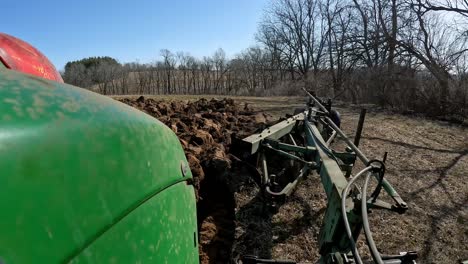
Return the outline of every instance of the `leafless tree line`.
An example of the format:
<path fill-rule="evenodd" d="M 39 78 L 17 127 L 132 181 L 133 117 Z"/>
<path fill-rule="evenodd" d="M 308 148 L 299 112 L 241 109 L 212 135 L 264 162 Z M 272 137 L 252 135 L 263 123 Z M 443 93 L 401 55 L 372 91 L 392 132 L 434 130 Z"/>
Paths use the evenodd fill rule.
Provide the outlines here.
<path fill-rule="evenodd" d="M 256 46 L 247 49 L 228 60 L 225 53 L 220 47 L 212 56 L 205 56 L 199 59 L 185 52 L 178 52 L 174 53 L 166 49 L 160 51 L 161 60 L 151 63 L 144 64 L 136 62 L 123 64 L 119 64 L 104 62 L 94 65 L 88 68 L 78 63 L 74 63 L 63 75 L 66 82 L 82 87 L 88 88 L 107 95 L 118 94 L 221 94 L 244 95 L 268 95 L 272 87 L 280 80 L 289 80 L 290 76 L 285 72 L 272 67 L 270 54 L 263 48 Z"/>
<path fill-rule="evenodd" d="M 260 27 L 258 39 L 271 53 L 278 57 L 275 61 L 287 64 L 282 67 L 295 69 L 300 75 L 304 85 L 324 95 L 349 100 L 355 103 L 362 102 L 376 103 L 382 106 L 412 111 L 447 114 L 454 112 L 466 116 L 468 90 L 466 60 L 468 33 L 468 2 L 464 0 L 441 1 L 425 0 L 279 0 L 273 2 Z"/>
<path fill-rule="evenodd" d="M 121 65 L 99 65 L 91 70 L 75 69 L 66 80 L 74 84 L 92 88 L 104 94 L 217 94 L 244 95 L 285 95 L 298 94 L 299 88 L 306 87 L 322 95 L 356 103 L 374 103 L 384 107 L 402 110 L 428 113 L 434 115 L 457 114 L 466 118 L 468 102 L 468 0 L 277 0 L 271 2 L 260 24 L 256 37 L 258 44 L 245 50 L 229 60 L 221 48 L 212 55 L 198 59 L 185 52 L 174 53 L 165 49 L 160 51 L 161 60 L 148 64 L 132 63 Z"/>

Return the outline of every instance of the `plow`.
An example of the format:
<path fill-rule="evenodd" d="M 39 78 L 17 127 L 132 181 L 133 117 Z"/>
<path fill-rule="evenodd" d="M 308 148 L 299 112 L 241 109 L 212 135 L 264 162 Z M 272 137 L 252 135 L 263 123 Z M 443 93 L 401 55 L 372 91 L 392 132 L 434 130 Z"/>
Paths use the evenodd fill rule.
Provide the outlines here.
<path fill-rule="evenodd" d="M 179 139 L 173 131 L 155 118 L 109 98 L 63 83 L 60 76 L 44 56 L 24 42 L 7 35 L 1 35 L 0 43 L 0 86 L 2 122 L 0 133 L 0 207 L 4 213 L 0 226 L 0 263 L 32 263 L 38 261 L 48 263 L 199 263 L 199 240 L 195 188 L 196 183 Z M 286 119 L 244 138 L 232 140 L 231 150 L 242 162 L 255 169 L 254 179 L 260 188 L 266 210 L 275 213 L 306 177 L 319 177 L 327 198 L 327 206 L 318 241 L 321 263 L 388 263 L 416 263 L 417 253 L 405 249 L 394 255 L 385 255 L 380 252 L 373 238 L 369 218 L 370 211 L 385 210 L 403 215 L 409 208 L 385 176 L 386 153 L 381 159 L 369 159 L 359 147 L 366 111 L 361 112 L 354 141 L 340 129 L 340 115 L 332 106 L 331 100 L 325 101 L 304 89 L 307 104 Z M 265 259 L 252 255 L 244 255 L 238 262 L 244 264 L 297 263 L 293 261 Z M 366 260 L 358 250 L 357 241 L 362 232 L 365 237 L 371 258 Z M 344 149 L 334 148 L 334 142 L 338 139 L 346 143 Z M 392 201 L 384 201 L 384 195 Z M 354 167 L 361 167 L 356 173 Z"/>
<path fill-rule="evenodd" d="M 237 144 L 242 144 L 242 157 L 247 160 L 254 160 L 259 170 L 260 186 L 263 193 L 266 205 L 274 210 L 292 193 L 301 180 L 313 172 L 319 176 L 327 197 L 327 207 L 319 238 L 320 263 L 364 263 L 356 247 L 356 241 L 359 235 L 363 230 L 374 263 L 415 263 L 417 256 L 416 252 L 406 251 L 396 255 L 382 255 L 378 250 L 373 239 L 368 217 L 369 210 L 386 210 L 401 214 L 405 213 L 408 208 L 406 204 L 397 192 L 385 178 L 385 162 L 387 153 L 380 159 L 370 160 L 358 147 L 361 136 L 366 110 L 361 112 L 356 135 L 353 142 L 340 128 L 340 116 L 338 112 L 332 109 L 331 101 L 324 102 L 304 89 L 304 93 L 308 96 L 309 101 L 304 111 L 272 126 L 267 128 L 261 132 L 245 138 Z M 297 263 L 292 261 L 281 261 L 261 259 L 254 256 L 246 256 L 243 263 Z M 268 156 L 276 161 L 279 157 L 286 160 L 273 174 L 270 169 Z M 342 151 L 335 150 L 331 146 L 336 137 L 342 139 L 346 144 L 346 148 Z M 362 162 L 364 168 L 352 176 L 352 170 L 356 162 Z M 394 202 L 388 203 L 378 198 L 383 190 Z M 369 180 L 375 179 L 377 183 L 374 190 L 368 195 Z M 362 186 L 357 186 L 356 182 L 361 177 L 366 179 Z M 288 166 L 296 169 L 287 170 Z"/>

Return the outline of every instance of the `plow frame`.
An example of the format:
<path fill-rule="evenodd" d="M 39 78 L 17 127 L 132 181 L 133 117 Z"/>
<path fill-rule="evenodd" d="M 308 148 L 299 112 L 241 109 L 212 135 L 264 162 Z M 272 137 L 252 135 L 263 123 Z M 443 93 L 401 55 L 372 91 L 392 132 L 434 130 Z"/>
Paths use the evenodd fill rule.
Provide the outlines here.
<path fill-rule="evenodd" d="M 358 146 L 364 120 L 365 112 L 361 115 L 354 144 L 339 127 L 339 123 L 332 119 L 331 100 L 325 107 L 323 102 L 304 89 L 310 99 L 306 109 L 302 112 L 250 136 L 243 139 L 246 155 L 257 155 L 257 166 L 260 170 L 261 179 L 260 184 L 263 192 L 270 198 L 290 196 L 302 178 L 309 176 L 312 171 L 316 172 L 319 176 L 327 197 L 327 206 L 319 238 L 320 263 L 362 263 L 356 248 L 355 242 L 363 228 L 368 228 L 367 212 L 369 208 L 378 209 L 384 209 L 400 213 L 404 213 L 408 209 L 407 205 L 389 182 L 384 178 L 386 154 L 383 160 L 369 160 Z M 355 193 L 349 196 L 344 190 L 349 189 L 352 181 L 351 173 L 357 159 L 369 167 L 368 172 L 378 179 L 378 184 L 370 199 Z M 267 152 L 272 155 L 296 162 L 302 165 L 297 174 L 284 187 L 275 185 L 278 175 L 270 174 L 268 168 Z M 415 252 L 404 252 L 399 255 L 386 256 L 382 255 L 375 250 L 378 256 L 373 256 L 375 263 L 414 263 L 417 256 Z M 334 138 L 340 138 L 346 143 L 347 147 L 345 152 L 334 151 L 330 146 Z M 243 263 L 296 263 L 288 261 L 282 261 L 270 262 L 252 256 L 245 258 Z M 381 188 L 393 199 L 393 204 L 377 199 Z M 365 229 L 366 238 L 370 246 L 374 243 L 369 230 Z M 300 134 L 304 142 L 298 145 L 293 133 Z M 361 203 L 366 207 L 365 214 L 361 214 L 362 208 Z M 349 226 L 350 233 L 346 232 L 345 226 Z M 362 199 L 366 200 L 363 204 Z"/>

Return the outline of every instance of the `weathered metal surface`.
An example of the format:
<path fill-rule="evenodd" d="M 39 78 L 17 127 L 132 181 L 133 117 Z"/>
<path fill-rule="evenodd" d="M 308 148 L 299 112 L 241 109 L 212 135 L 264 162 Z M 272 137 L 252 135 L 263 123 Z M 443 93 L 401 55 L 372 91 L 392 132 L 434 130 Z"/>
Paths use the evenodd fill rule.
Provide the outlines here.
<path fill-rule="evenodd" d="M 311 167 L 315 167 L 317 165 L 313 162 L 309 161 L 307 161 L 297 156 L 286 151 L 284 151 L 278 148 L 273 147 L 268 144 L 264 144 L 266 145 L 262 145 L 267 149 L 269 149 L 274 152 L 275 152 L 280 156 L 282 156 L 290 160 L 298 161 Z M 315 151 L 314 152 L 315 154 Z"/>
<path fill-rule="evenodd" d="M 309 98 L 313 100 L 314 102 L 318 107 L 322 111 L 328 114 L 328 111 L 326 107 L 322 105 L 322 103 L 314 96 L 310 93 L 304 88 L 301 89 L 309 96 Z"/>
<path fill-rule="evenodd" d="M 152 198 L 139 207 L 99 238 L 70 263 L 188 263 L 198 263 L 198 248 L 195 210 L 196 206 L 193 197 L 194 193 L 193 188 L 184 183 L 178 183 Z"/>
<path fill-rule="evenodd" d="M 346 134 L 337 127 L 329 117 L 325 117 L 327 124 L 331 126 L 340 136 L 346 143 L 356 154 L 359 159 L 366 165 L 368 164 L 370 160 L 366 157 L 358 147 L 354 145 L 354 144 L 346 135 Z M 399 207 L 406 209 L 407 209 L 407 204 L 405 203 L 397 192 L 389 182 L 385 179 L 383 179 L 382 184 L 383 187 L 387 194 L 389 194 Z"/>
<path fill-rule="evenodd" d="M 191 178 L 190 169 L 183 174 L 180 165 L 187 162 L 179 140 L 171 130 L 155 119 L 135 109 L 106 97 L 75 87 L 5 69 L 0 69 L 0 207 L 2 214 L 0 225 L 0 259 L 5 263 L 51 263 L 69 260 L 84 249 L 119 222 L 138 208 L 146 208 L 145 202 L 166 188 Z M 175 221 L 168 211 L 158 216 L 152 216 L 155 222 Z M 149 232 L 160 232 L 159 236 L 166 241 L 164 230 L 152 229 L 148 231 L 149 240 L 158 238 Z M 183 208 L 187 199 L 178 201 L 177 195 L 173 192 L 172 199 Z M 192 206 L 187 208 L 186 214 L 192 217 L 196 212 Z M 185 219 L 185 224 L 196 230 L 194 221 Z M 194 195 L 181 193 L 194 201 Z M 123 236 L 111 246 L 122 242 Z"/>
<path fill-rule="evenodd" d="M 356 133 L 354 139 L 354 144 L 355 144 L 357 148 L 359 145 L 362 133 L 363 125 L 364 127 L 364 122 L 366 114 L 366 109 L 362 108 L 359 117 L 358 125 L 356 131 Z"/>
<path fill-rule="evenodd" d="M 287 184 L 281 191 L 277 192 L 272 191 L 269 185 L 268 187 L 267 185 L 266 190 L 267 192 L 272 195 L 281 196 L 281 195 L 290 196 L 295 189 L 300 180 L 305 176 L 310 173 L 310 170 L 309 165 L 305 165 L 299 172 L 298 176 L 295 179 L 295 180 Z"/>
<path fill-rule="evenodd" d="M 346 235 L 343 229 L 341 211 L 340 213 L 341 206 L 340 204 L 342 193 L 348 183 L 336 160 L 332 157 L 332 153 L 327 153 L 326 144 L 317 127 L 311 122 L 305 121 L 305 126 L 308 146 L 316 146 L 318 155 L 315 155 L 315 161 L 319 164 L 320 168 L 318 169 L 323 187 L 327 196 L 328 201 L 324 219 L 326 219 L 320 233 L 319 244 L 321 254 L 326 255 L 332 252 L 333 249 L 340 250 L 341 249 L 332 248 L 340 245 L 339 241 L 346 241 Z M 361 220 L 359 220 L 350 215 L 349 218 L 355 219 L 356 227 Z M 345 245 L 341 245 L 342 249 L 349 248 L 349 242 Z"/>
<path fill-rule="evenodd" d="M 269 144 L 270 146 L 279 150 L 292 151 L 290 152 L 300 153 L 308 155 L 314 155 L 316 151 L 316 148 L 311 146 L 304 146 L 306 147 L 301 146 L 293 145 L 274 140 L 270 140 L 268 138 L 264 140 L 264 142 Z"/>
<path fill-rule="evenodd" d="M 331 100 L 324 104 L 318 99 L 306 91 L 311 100 L 308 105 L 308 110 L 296 118 L 278 123 L 259 134 L 253 135 L 243 140 L 251 153 L 260 152 L 260 158 L 256 164 L 263 169 L 261 187 L 272 197 L 290 194 L 297 184 L 299 179 L 308 173 L 308 169 L 315 170 L 319 175 L 327 197 L 327 206 L 319 238 L 320 263 L 326 264 L 333 263 L 348 263 L 348 253 L 352 253 L 356 263 L 362 263 L 354 242 L 358 237 L 365 222 L 365 231 L 370 248 L 375 249 L 376 245 L 373 241 L 368 223 L 367 208 L 382 209 L 403 213 L 407 209 L 406 205 L 393 188 L 383 177 L 385 172 L 384 161 L 374 160 L 370 161 L 364 154 L 346 135 L 339 127 L 339 122 L 332 121 L 333 113 L 338 113 L 331 108 Z M 294 161 L 303 165 L 298 177 L 286 174 L 270 175 L 265 152 L 284 157 L 286 161 Z M 355 181 L 366 172 L 371 173 L 366 179 L 366 184 L 361 188 L 366 188 L 370 176 L 375 175 L 379 182 L 372 196 L 368 201 L 364 191 L 350 190 L 355 187 Z M 344 140 L 349 147 L 343 152 L 335 151 L 329 147 L 336 136 Z M 381 185 L 397 204 L 392 205 L 377 199 Z M 357 157 L 364 163 L 367 167 L 348 180 Z M 356 143 L 357 145 L 363 125 L 364 115 L 361 114 Z M 305 141 L 303 146 L 297 146 L 293 133 L 301 141 Z M 403 258 L 391 256 L 388 260 L 394 262 Z M 373 255 L 380 255 L 377 250 L 372 250 Z M 292 144 L 281 142 L 288 139 Z M 286 176 L 294 179 L 284 178 Z"/>
<path fill-rule="evenodd" d="M 258 149 L 261 141 L 266 138 L 271 139 L 278 139 L 286 135 L 291 132 L 295 125 L 298 120 L 303 120 L 305 114 L 301 113 L 296 115 L 274 125 L 264 130 L 260 133 L 252 135 L 242 140 L 250 145 L 250 154 L 255 154 Z"/>

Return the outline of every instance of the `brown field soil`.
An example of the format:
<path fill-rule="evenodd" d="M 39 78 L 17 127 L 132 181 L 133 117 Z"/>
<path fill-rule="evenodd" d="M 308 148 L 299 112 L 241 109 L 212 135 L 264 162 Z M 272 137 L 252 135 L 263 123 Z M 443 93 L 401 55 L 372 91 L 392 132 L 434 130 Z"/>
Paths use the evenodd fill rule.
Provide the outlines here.
<path fill-rule="evenodd" d="M 232 155 L 233 148 L 231 137 L 233 133 L 241 137 L 248 135 L 288 114 L 292 114 L 295 108 L 303 106 L 304 99 L 296 97 L 234 97 L 212 100 L 213 96 L 119 96 L 113 97 L 156 117 L 174 130 L 181 140 L 194 175 L 197 192 L 201 263 L 228 263 L 246 254 L 267 258 L 284 259 L 314 263 L 319 259 L 317 240 L 326 206 L 326 198 L 318 176 L 313 174 L 301 183 L 296 191 L 275 214 L 265 214 L 257 186 L 252 179 L 252 169 Z M 455 263 L 468 258 L 468 128 L 417 117 L 407 116 L 372 110 L 367 115 L 360 147 L 369 158 L 381 158 L 384 152 L 388 152 L 386 177 L 408 204 L 409 210 L 403 215 L 382 211 L 373 211 L 370 215 L 371 229 L 380 253 L 395 254 L 401 251 L 417 251 L 419 255 L 418 263 Z M 358 107 L 338 107 L 342 117 L 342 128 L 350 136 L 354 135 L 358 114 Z M 362 235 L 358 243 L 364 257 L 367 249 Z M 388 197 L 381 195 L 382 199 L 389 201 Z M 357 166 L 355 172 L 363 166 Z"/>

